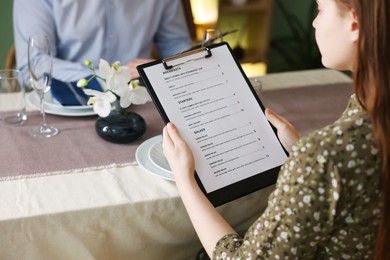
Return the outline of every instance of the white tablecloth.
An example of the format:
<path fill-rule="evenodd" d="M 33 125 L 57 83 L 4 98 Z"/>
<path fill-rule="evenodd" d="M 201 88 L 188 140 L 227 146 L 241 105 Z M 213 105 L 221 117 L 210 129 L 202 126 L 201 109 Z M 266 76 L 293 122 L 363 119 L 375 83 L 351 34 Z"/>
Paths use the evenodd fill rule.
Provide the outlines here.
<path fill-rule="evenodd" d="M 98 170 L 81 169 L 67 174 L 55 175 L 0 181 L 0 259 L 176 259 L 193 259 L 201 247 L 180 199 L 174 182 L 167 181 L 145 171 L 135 163 L 125 166 L 102 168 Z M 217 208 L 239 232 L 244 232 L 253 221 L 259 216 L 266 206 L 267 198 L 273 187 L 269 187 Z M 262 77 L 263 89 L 278 88 L 342 82 L 351 82 L 349 78 L 341 73 L 329 70 L 308 71 L 275 74 Z M 7 104 L 0 103 L 0 107 L 11 105 L 12 101 Z M 12 164 L 24 162 L 6 162 Z"/>

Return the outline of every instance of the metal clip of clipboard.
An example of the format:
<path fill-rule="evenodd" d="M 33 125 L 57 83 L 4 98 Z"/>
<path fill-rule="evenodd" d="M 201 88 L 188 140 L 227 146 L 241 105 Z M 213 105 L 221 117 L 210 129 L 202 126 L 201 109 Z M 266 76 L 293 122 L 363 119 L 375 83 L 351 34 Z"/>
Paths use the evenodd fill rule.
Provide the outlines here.
<path fill-rule="evenodd" d="M 193 50 L 179 54 L 175 56 L 167 58 L 168 59 L 163 59 L 162 62 L 166 70 L 172 69 L 173 67 L 182 65 L 189 62 L 205 58 L 208 58 L 212 56 L 211 50 L 207 47 L 203 47 L 195 50 Z M 190 59 L 186 61 L 173 65 L 168 65 L 168 62 L 188 56 L 201 52 L 203 51 L 205 51 L 208 53 L 204 56 L 198 57 L 199 58 Z"/>

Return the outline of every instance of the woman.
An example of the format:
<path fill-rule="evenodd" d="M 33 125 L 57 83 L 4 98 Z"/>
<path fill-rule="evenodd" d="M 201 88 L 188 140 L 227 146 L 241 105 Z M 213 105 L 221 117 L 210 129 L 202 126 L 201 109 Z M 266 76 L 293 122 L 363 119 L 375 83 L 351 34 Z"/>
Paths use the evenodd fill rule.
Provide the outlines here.
<path fill-rule="evenodd" d="M 353 72 L 355 93 L 351 98 L 346 110 L 338 121 L 299 140 L 295 130 L 285 119 L 267 109 L 266 114 L 269 121 L 277 128 L 280 139 L 286 149 L 290 151 L 290 157 L 281 169 L 275 190 L 270 196 L 267 208 L 260 218 L 251 226 L 242 239 L 217 212 L 201 192 L 194 179 L 194 160 L 191 152 L 173 124 L 169 124 L 164 128 L 163 148 L 175 177 L 180 194 L 197 233 L 207 253 L 215 259 L 303 259 L 363 259 L 375 257 L 377 259 L 390 259 L 390 251 L 386 248 L 385 241 L 390 241 L 390 179 L 389 173 L 390 151 L 390 106 L 390 73 L 389 68 L 390 54 L 388 46 L 390 42 L 390 3 L 386 0 L 318 0 L 318 15 L 313 23 L 324 66 L 341 70 L 349 70 Z"/>

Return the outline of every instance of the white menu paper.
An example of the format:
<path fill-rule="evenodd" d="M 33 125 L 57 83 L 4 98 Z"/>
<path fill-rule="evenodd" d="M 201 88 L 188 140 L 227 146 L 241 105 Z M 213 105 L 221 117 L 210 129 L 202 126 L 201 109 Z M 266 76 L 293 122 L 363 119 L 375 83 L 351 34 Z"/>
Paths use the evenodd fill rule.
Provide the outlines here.
<path fill-rule="evenodd" d="M 247 81 L 226 45 L 222 45 L 211 49 L 211 57 L 205 58 L 205 51 L 178 58 L 172 61 L 173 68 L 166 69 L 162 63 L 143 68 L 144 72 L 160 103 L 169 120 L 175 124 L 183 137 L 192 149 L 195 159 L 195 169 L 207 193 L 215 191 L 232 184 L 274 168 L 283 164 L 287 156 L 265 116 Z"/>

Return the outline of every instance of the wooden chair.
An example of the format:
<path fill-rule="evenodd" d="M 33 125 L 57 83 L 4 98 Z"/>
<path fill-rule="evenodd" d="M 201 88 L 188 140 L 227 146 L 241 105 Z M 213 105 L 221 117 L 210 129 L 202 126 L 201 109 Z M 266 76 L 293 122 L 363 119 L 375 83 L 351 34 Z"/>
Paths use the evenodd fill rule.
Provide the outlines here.
<path fill-rule="evenodd" d="M 5 65 L 5 69 L 14 69 L 16 67 L 16 63 L 15 48 L 15 47 L 13 43 L 9 49 L 6 59 Z"/>
<path fill-rule="evenodd" d="M 182 4 L 183 6 L 186 19 L 186 21 L 192 40 L 196 40 L 196 28 L 194 23 L 192 11 L 191 7 L 190 0 L 182 0 Z"/>

